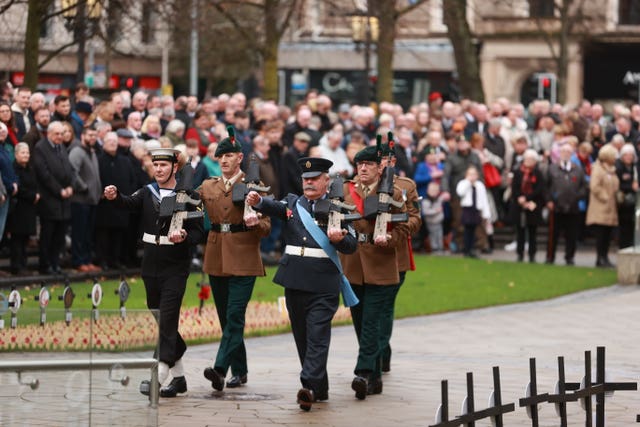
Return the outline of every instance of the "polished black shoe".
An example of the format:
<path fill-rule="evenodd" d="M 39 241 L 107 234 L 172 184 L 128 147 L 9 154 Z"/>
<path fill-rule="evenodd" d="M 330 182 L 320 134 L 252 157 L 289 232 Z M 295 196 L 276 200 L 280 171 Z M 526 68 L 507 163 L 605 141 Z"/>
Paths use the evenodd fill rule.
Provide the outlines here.
<path fill-rule="evenodd" d="M 328 390 L 327 392 L 326 390 L 321 392 L 315 393 L 315 401 L 325 401 L 329 399 Z"/>
<path fill-rule="evenodd" d="M 187 385 L 185 377 L 181 376 L 182 377 L 176 377 L 172 379 L 168 386 L 164 387 L 160 389 L 160 397 L 171 398 L 175 397 L 179 393 L 185 393 L 187 390 Z"/>
<path fill-rule="evenodd" d="M 207 367 L 204 371 L 204 377 L 210 381 L 211 381 L 212 386 L 215 390 L 220 391 L 224 390 L 225 380 L 224 376 L 213 368 Z"/>
<path fill-rule="evenodd" d="M 390 360 L 383 360 L 381 366 L 381 371 L 385 373 L 391 372 L 390 371 Z"/>
<path fill-rule="evenodd" d="M 230 378 L 230 380 L 226 382 L 226 387 L 231 388 L 236 388 L 241 386 L 247 383 L 247 375 L 237 376 L 239 375 L 235 375 Z"/>
<path fill-rule="evenodd" d="M 368 395 L 381 394 L 383 389 L 383 384 L 381 378 L 377 378 L 373 380 L 372 380 L 368 383 L 367 392 Z"/>
<path fill-rule="evenodd" d="M 315 398 L 313 390 L 305 388 L 301 388 L 297 394 L 297 402 L 302 410 L 306 411 L 310 411 L 311 408 L 316 399 Z"/>
<path fill-rule="evenodd" d="M 150 394 L 151 382 L 148 380 L 145 380 L 141 381 L 139 389 L 141 393 L 142 394 L 146 396 L 150 396 Z M 160 383 L 159 386 L 160 388 Z"/>
<path fill-rule="evenodd" d="M 360 400 L 366 399 L 368 388 L 368 382 L 366 378 L 361 376 L 356 376 L 352 382 L 351 387 L 355 392 L 355 397 Z"/>

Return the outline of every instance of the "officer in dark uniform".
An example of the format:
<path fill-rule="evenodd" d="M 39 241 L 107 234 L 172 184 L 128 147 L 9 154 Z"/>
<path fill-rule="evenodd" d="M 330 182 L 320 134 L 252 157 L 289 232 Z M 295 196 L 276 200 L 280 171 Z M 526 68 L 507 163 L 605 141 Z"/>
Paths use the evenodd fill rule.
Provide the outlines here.
<path fill-rule="evenodd" d="M 105 198 L 131 210 L 142 212 L 144 249 L 141 270 L 146 292 L 148 308 L 159 310 L 159 350 L 156 356 L 159 360 L 158 377 L 161 385 L 171 373 L 172 379 L 168 386 L 161 388 L 160 393 L 161 397 L 175 397 L 177 393 L 183 393 L 188 391 L 181 359 L 186 350 L 186 345 L 178 331 L 180 308 L 185 290 L 191 261 L 190 246 L 200 243 L 204 238 L 203 222 L 201 218 L 190 219 L 185 221 L 182 229 L 167 235 L 163 221 L 158 221 L 160 203 L 163 197 L 174 195 L 177 183 L 175 176 L 179 168 L 178 150 L 162 148 L 151 151 L 155 181 L 143 187 L 130 196 L 122 195 L 113 184 L 104 188 Z M 142 383 L 141 392 L 148 394 L 148 384 Z"/>
<path fill-rule="evenodd" d="M 346 229 L 327 229 L 327 222 L 315 214 L 315 208 L 322 199 L 326 199 L 330 179 L 327 172 L 333 163 L 325 158 L 299 158 L 302 171 L 303 196 L 289 194 L 280 202 L 261 197 L 257 192 L 250 192 L 246 199 L 248 203 L 263 214 L 279 218 L 284 221 L 283 235 L 286 247 L 273 281 L 285 287 L 286 303 L 299 357 L 302 367 L 300 378 L 302 386 L 297 395 L 297 401 L 301 409 L 308 411 L 314 402 L 328 399 L 328 377 L 326 368 L 331 334 L 331 321 L 338 308 L 340 285 L 343 276 L 329 254 L 333 254 L 339 264 L 335 250 L 347 254 L 355 252 L 357 244 L 354 233 L 346 230 L 351 228 L 348 224 Z M 323 232 L 325 249 L 311 234 Z"/>

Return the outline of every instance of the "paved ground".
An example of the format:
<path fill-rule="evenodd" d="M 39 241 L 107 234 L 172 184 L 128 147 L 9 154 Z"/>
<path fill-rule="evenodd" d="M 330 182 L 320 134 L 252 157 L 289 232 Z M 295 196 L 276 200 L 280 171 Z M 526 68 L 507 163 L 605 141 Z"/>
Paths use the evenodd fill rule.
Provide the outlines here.
<path fill-rule="evenodd" d="M 248 386 L 219 393 L 212 390 L 202 371 L 212 360 L 217 344 L 190 347 L 185 357 L 189 393 L 175 399 L 161 399 L 158 415 L 136 391 L 144 372 L 128 372 L 132 381 L 127 388 L 109 380 L 104 372 L 89 377 L 94 384 L 91 402 L 95 412 L 90 416 L 81 410 L 87 403 L 86 391 L 78 391 L 69 377 L 41 376 L 41 387 L 37 392 L 16 384 L 15 374 L 0 374 L 0 425 L 7 425 L 96 425 L 155 425 L 157 415 L 159 426 L 184 427 L 233 425 L 257 426 L 268 425 L 297 426 L 307 425 L 330 426 L 425 426 L 431 424 L 440 401 L 440 380 L 449 379 L 450 416 L 458 414 L 465 392 L 465 373 L 474 372 L 476 409 L 484 408 L 492 386 L 492 366 L 500 366 L 503 403 L 515 402 L 523 396 L 529 373 L 528 361 L 531 356 L 537 359 L 539 392 L 552 392 L 557 375 L 557 356 L 565 356 L 567 381 L 579 381 L 584 371 L 584 350 L 592 350 L 594 365 L 596 346 L 606 346 L 608 374 L 612 382 L 638 381 L 640 375 L 638 331 L 640 327 L 640 288 L 636 286 L 614 286 L 542 302 L 521 304 L 400 320 L 396 322 L 392 343 L 394 351 L 392 371 L 384 376 L 384 393 L 358 402 L 349 388 L 358 348 L 352 327 L 334 328 L 329 365 L 330 401 L 315 405 L 310 413 L 301 412 L 295 402 L 300 368 L 291 334 L 246 340 L 250 369 Z M 607 403 L 607 426 L 635 426 L 636 414 L 640 413 L 640 392 L 617 392 Z M 531 426 L 524 409 L 517 408 L 515 412 L 505 415 L 505 426 Z M 558 426 L 559 422 L 552 405 L 540 405 L 541 426 Z M 584 425 L 585 413 L 576 402 L 568 406 L 570 426 Z M 62 410 L 44 413 L 38 411 L 42 403 L 61 400 Z M 582 253 L 577 256 L 578 265 L 593 265 L 593 254 Z M 497 252 L 491 258 L 504 259 L 514 255 Z M 490 426 L 491 422 L 484 420 L 475 425 Z"/>

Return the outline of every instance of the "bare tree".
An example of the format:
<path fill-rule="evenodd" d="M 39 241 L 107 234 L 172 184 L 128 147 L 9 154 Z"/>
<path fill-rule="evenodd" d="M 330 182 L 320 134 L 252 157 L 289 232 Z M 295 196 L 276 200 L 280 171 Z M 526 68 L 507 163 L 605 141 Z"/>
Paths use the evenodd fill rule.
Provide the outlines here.
<path fill-rule="evenodd" d="M 212 6 L 231 24 L 236 36 L 244 40 L 248 46 L 258 54 L 261 63 L 263 82 L 263 98 L 268 99 L 277 99 L 278 91 L 278 53 L 280 42 L 294 15 L 300 8 L 301 0 L 208 0 L 207 4 Z M 234 40 L 233 34 L 227 33 L 228 40 Z"/>
<path fill-rule="evenodd" d="M 443 0 L 443 12 L 444 22 L 447 26 L 448 36 L 453 47 L 460 88 L 462 96 L 470 98 L 479 102 L 484 102 L 484 94 L 480 76 L 479 55 L 477 47 L 473 42 L 473 37 L 467 20 L 466 11 L 466 0 Z"/>

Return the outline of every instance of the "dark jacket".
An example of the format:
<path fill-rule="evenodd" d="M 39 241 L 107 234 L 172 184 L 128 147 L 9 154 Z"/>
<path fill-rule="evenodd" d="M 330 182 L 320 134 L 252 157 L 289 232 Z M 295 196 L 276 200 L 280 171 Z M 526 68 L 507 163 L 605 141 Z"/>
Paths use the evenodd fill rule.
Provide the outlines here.
<path fill-rule="evenodd" d="M 203 218 L 195 218 L 184 221 L 183 227 L 187 232 L 187 237 L 184 242 L 172 245 L 158 245 L 145 242 L 141 269 L 142 276 L 161 277 L 180 275 L 188 275 L 192 256 L 191 246 L 204 242 Z M 115 205 L 125 207 L 132 211 L 139 211 L 142 216 L 142 224 L 144 233 L 155 235 L 166 235 L 166 232 L 161 233 L 161 225 L 158 220 L 160 203 L 146 185 L 129 197 L 119 192 L 117 197 L 114 201 Z"/>
<path fill-rule="evenodd" d="M 99 167 L 97 155 L 94 149 L 80 145 L 71 149 L 69 153 L 69 159 L 77 175 L 79 191 L 75 193 L 71 198 L 72 203 L 77 203 L 94 206 L 98 204 L 102 196 L 103 185 L 101 185 Z"/>
<path fill-rule="evenodd" d="M 318 258 L 306 257 L 284 254 L 279 261 L 279 267 L 272 281 L 287 288 L 317 293 L 339 294 L 341 276 L 333 262 L 328 258 Z M 278 218 L 284 221 L 283 238 L 287 245 L 314 248 L 320 247 L 305 228 L 296 210 L 296 204 L 299 198 L 302 209 L 310 210 L 306 197 L 288 194 L 281 202 L 271 199 L 263 198 L 261 206 L 258 210 L 264 214 Z M 337 251 L 347 254 L 354 253 L 357 247 L 356 237 L 351 233 L 347 233 L 341 242 L 333 245 Z M 321 226 L 322 230 L 326 233 L 326 225 Z M 291 215 L 286 214 L 290 209 Z"/>
<path fill-rule="evenodd" d="M 532 191 L 528 194 L 522 193 L 522 182 L 524 174 L 521 169 L 515 169 L 511 188 L 512 192 L 511 201 L 509 209 L 509 218 L 513 224 L 517 226 L 534 225 L 543 225 L 542 210 L 546 200 L 545 181 L 542 172 L 535 166 L 533 173 L 534 174 L 532 186 Z M 524 211 L 517 201 L 520 196 L 525 196 L 527 201 L 532 201 L 537 205 L 533 211 L 528 210 Z M 524 218 L 520 215 L 524 212 Z"/>
<path fill-rule="evenodd" d="M 100 178 L 103 188 L 109 185 L 115 185 L 121 194 L 130 195 L 138 188 L 135 183 L 130 161 L 125 157 L 117 153 L 114 157 L 104 152 L 98 159 Z M 99 203 L 96 215 L 96 227 L 109 228 L 127 228 L 129 220 L 129 213 L 127 209 L 122 207 L 118 207 L 114 204 L 109 202 L 105 199 L 101 199 Z"/>
<path fill-rule="evenodd" d="M 76 175 L 69 161 L 67 152 L 62 145 L 58 155 L 49 140 L 45 140 L 35 146 L 33 157 L 33 163 L 38 183 L 40 189 L 41 199 L 38 205 L 38 209 L 40 217 L 56 220 L 69 220 L 71 216 L 70 207 L 70 198 L 64 199 L 60 194 L 61 190 L 69 186 L 73 187 L 76 191 Z"/>
<path fill-rule="evenodd" d="M 283 156 L 282 169 L 281 191 L 285 194 L 292 193 L 300 196 L 303 192 L 301 175 L 302 171 L 297 162 L 301 158 L 305 156 L 305 153 L 299 153 L 291 146 Z"/>
<path fill-rule="evenodd" d="M 35 146 L 39 141 L 45 138 L 44 133 L 40 130 L 39 125 L 36 124 L 31 126 L 31 127 L 22 140 L 22 141 L 27 143 L 29 146 L 31 154 Z"/>
<path fill-rule="evenodd" d="M 20 183 L 17 194 L 11 199 L 12 207 L 8 219 L 7 230 L 13 234 L 28 235 L 36 235 L 36 227 L 37 205 L 34 203 L 38 190 L 38 186 L 34 169 L 29 163 L 25 168 L 14 162 L 13 167 Z"/>
<path fill-rule="evenodd" d="M 558 164 L 551 164 L 548 173 L 548 195 L 550 200 L 554 202 L 556 212 L 564 214 L 577 214 L 580 212 L 579 205 L 579 201 L 587 196 L 587 186 L 582 168 L 572 163 L 571 168 L 569 172 Z"/>

